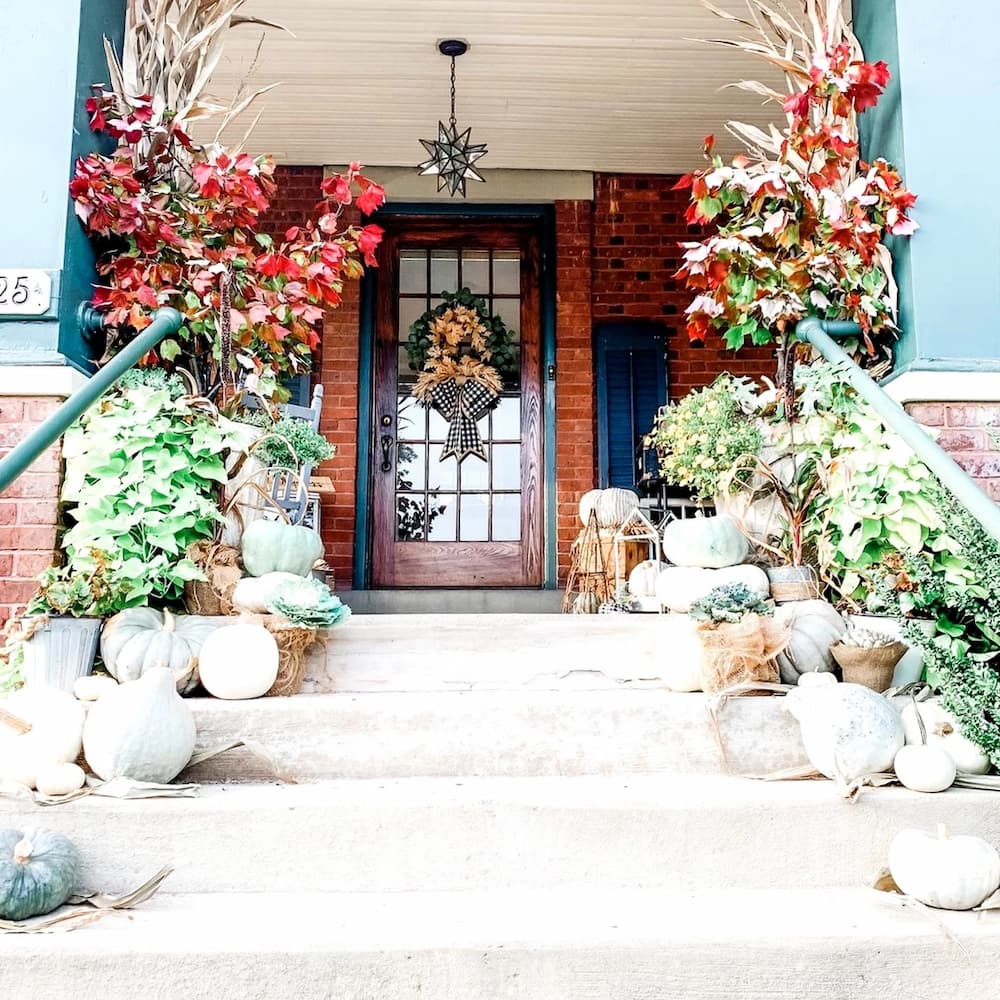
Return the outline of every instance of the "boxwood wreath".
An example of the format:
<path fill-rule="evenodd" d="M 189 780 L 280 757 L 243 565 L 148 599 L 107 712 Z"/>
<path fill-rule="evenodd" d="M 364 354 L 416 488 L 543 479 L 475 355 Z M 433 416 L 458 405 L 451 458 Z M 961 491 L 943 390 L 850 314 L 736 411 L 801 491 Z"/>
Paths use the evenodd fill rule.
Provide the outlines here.
<path fill-rule="evenodd" d="M 410 368 L 421 373 L 411 394 L 425 406 L 433 406 L 450 425 L 440 459 L 453 455 L 460 464 L 470 453 L 487 460 L 476 422 L 497 405 L 505 383 L 516 382 L 518 375 L 518 357 L 512 333 L 500 317 L 490 313 L 484 300 L 465 287 L 457 291 L 443 293 L 441 303 L 425 313 L 411 325 L 406 346 Z"/>

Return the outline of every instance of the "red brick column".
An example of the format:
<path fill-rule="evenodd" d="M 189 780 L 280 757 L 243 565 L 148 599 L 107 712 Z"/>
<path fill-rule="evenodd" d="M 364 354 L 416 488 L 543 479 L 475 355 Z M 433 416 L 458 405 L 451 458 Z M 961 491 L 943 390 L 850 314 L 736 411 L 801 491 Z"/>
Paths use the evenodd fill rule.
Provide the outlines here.
<path fill-rule="evenodd" d="M 556 443 L 556 485 L 558 573 L 560 582 L 565 580 L 569 566 L 569 547 L 580 530 L 578 506 L 580 496 L 595 485 L 595 393 L 592 336 L 591 294 L 592 204 L 586 201 L 561 201 L 556 203 Z"/>
<path fill-rule="evenodd" d="M 904 407 L 913 418 L 936 434 L 937 441 L 979 484 L 992 499 L 1000 502 L 1000 403 L 932 402 L 909 403 Z"/>
<path fill-rule="evenodd" d="M 39 458 L 19 479 L 0 495 L 0 623 L 22 607 L 35 588 L 34 577 L 52 563 L 57 533 L 60 454 L 58 447 L 53 447 Z M 55 410 L 63 401 L 56 397 L 26 397 L 0 396 L 0 456 L 4 455 Z"/>

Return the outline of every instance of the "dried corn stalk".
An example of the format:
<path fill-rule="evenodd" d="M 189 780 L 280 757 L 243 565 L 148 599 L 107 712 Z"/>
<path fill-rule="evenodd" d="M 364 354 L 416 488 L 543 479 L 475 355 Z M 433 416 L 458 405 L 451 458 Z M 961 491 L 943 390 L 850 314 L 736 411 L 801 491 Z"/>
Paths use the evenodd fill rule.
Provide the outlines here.
<path fill-rule="evenodd" d="M 175 114 L 174 121 L 182 127 L 192 122 L 222 115 L 222 121 L 216 137 L 260 96 L 278 84 L 274 84 L 247 92 L 246 80 L 229 104 L 211 96 L 206 89 L 221 58 L 229 30 L 244 24 L 286 30 L 280 25 L 265 19 L 239 13 L 248 0 L 127 0 L 123 56 L 119 59 L 110 41 L 104 39 L 111 89 L 121 102 L 129 105 L 142 95 L 151 95 L 154 114 L 161 117 L 167 109 Z"/>

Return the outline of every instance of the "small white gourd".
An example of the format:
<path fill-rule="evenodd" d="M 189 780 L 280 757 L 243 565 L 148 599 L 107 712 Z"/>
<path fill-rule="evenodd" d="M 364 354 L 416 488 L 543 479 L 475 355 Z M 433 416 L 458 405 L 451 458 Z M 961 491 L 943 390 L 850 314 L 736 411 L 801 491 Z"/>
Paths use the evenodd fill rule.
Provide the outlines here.
<path fill-rule="evenodd" d="M 926 745 L 905 745 L 897 752 L 894 762 L 894 770 L 901 784 L 908 789 L 921 792 L 934 793 L 946 790 L 954 784 L 956 773 L 954 761 L 941 747 Z"/>
<path fill-rule="evenodd" d="M 636 565 L 631 571 L 627 580 L 629 593 L 637 598 L 649 598 L 655 595 L 658 575 L 664 567 L 662 563 L 656 560 L 644 560 Z"/>
<path fill-rule="evenodd" d="M 37 791 L 45 795 L 54 796 L 66 795 L 83 787 L 85 780 L 85 771 L 75 763 L 63 763 L 49 766 L 38 772 L 36 784 Z"/>
<path fill-rule="evenodd" d="M 901 891 L 929 906 L 952 910 L 967 910 L 978 906 L 1000 887 L 1000 855 L 992 845 L 975 836 L 950 836 L 943 825 L 939 825 L 935 834 L 913 829 L 906 829 L 897 834 L 890 845 L 888 862 L 891 875 Z"/>
<path fill-rule="evenodd" d="M 662 551 L 667 560 L 675 565 L 708 568 L 721 568 L 743 563 L 749 553 L 749 544 L 735 520 L 726 514 L 712 517 L 698 517 L 672 520 L 664 528 L 662 540 Z"/>
<path fill-rule="evenodd" d="M 926 741 L 929 746 L 939 746 L 947 752 L 954 762 L 958 772 L 969 774 L 987 774 L 991 768 L 991 760 L 980 748 L 962 735 L 958 721 L 936 698 L 924 702 L 907 704 L 901 712 L 906 744 L 918 744 L 922 743 L 919 724 L 921 720 L 926 731 Z"/>
<path fill-rule="evenodd" d="M 79 701 L 88 702 L 97 701 L 102 695 L 117 687 L 118 683 L 115 679 L 105 675 L 87 675 L 76 679 L 72 692 Z"/>
<path fill-rule="evenodd" d="M 189 706 L 177 693 L 175 674 L 166 667 L 155 667 L 146 671 L 139 679 L 123 683 L 100 698 L 90 709 L 84 729 L 84 749 L 87 761 L 94 773 L 106 781 L 121 776 L 140 781 L 168 783 L 182 771 L 194 751 L 196 736 L 194 716 Z"/>
<path fill-rule="evenodd" d="M 220 628 L 207 638 L 201 649 L 199 665 L 201 682 L 208 693 L 220 699 L 233 700 L 252 699 L 264 695 L 274 684 L 278 673 L 279 653 L 275 639 L 262 625 L 242 620 L 234 624 Z"/>
<path fill-rule="evenodd" d="M 0 778 L 17 782 L 31 788 L 35 788 L 38 773 L 48 767 L 75 760 L 80 753 L 86 712 L 83 706 L 70 693 L 45 685 L 32 685 L 13 692 L 2 706 L 6 711 L 32 727 L 28 733 L 19 734 L 5 725 L 0 725 Z"/>
<path fill-rule="evenodd" d="M 807 756 L 815 768 L 827 777 L 849 782 L 863 776 L 890 770 L 898 752 L 904 744 L 902 724 L 898 711 L 881 695 L 861 685 L 837 682 L 831 674 L 802 675 L 798 686 L 785 697 L 783 708 L 798 719 Z"/>

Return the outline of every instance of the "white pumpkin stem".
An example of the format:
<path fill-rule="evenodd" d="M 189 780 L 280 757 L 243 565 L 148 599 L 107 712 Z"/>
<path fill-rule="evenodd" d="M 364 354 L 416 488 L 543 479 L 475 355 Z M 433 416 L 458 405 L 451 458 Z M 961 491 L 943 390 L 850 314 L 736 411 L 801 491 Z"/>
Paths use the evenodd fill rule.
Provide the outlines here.
<path fill-rule="evenodd" d="M 172 632 L 175 630 L 176 620 L 169 610 L 163 609 L 163 615 L 164 621 L 162 631 L 166 633 Z"/>
<path fill-rule="evenodd" d="M 18 864 L 27 864 L 31 859 L 33 852 L 33 844 L 28 838 L 22 838 L 15 846 L 13 850 L 13 861 Z"/>

